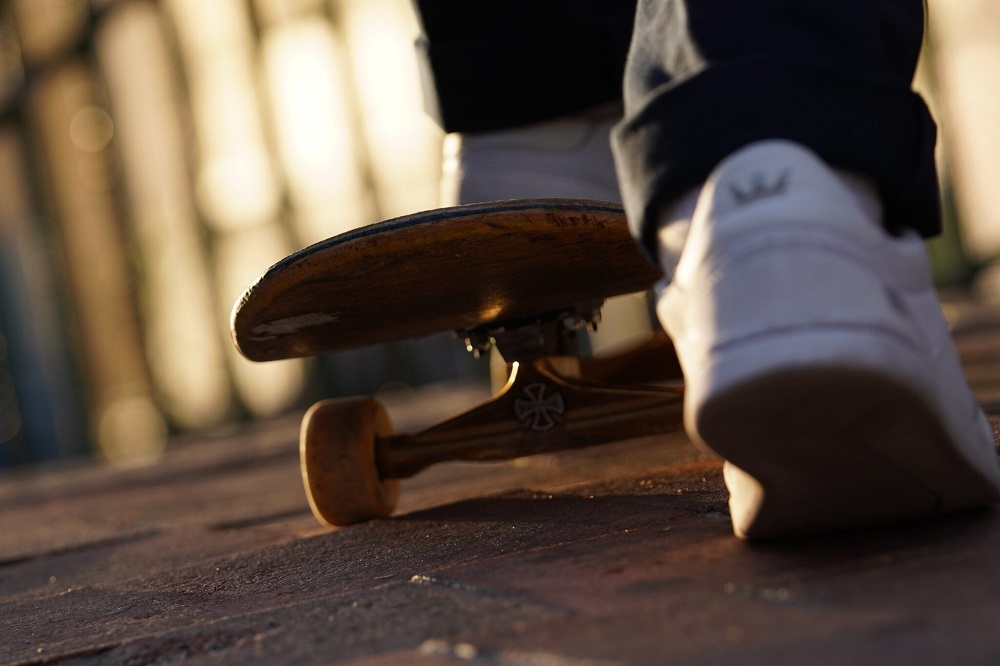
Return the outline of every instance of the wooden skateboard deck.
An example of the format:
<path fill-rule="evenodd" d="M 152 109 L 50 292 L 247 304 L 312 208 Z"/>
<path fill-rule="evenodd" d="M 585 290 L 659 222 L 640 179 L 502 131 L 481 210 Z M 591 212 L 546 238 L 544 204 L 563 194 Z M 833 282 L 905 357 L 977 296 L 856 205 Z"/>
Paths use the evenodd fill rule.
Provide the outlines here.
<path fill-rule="evenodd" d="M 629 234 L 624 213 L 619 203 L 586 200 L 542 199 L 504 201 L 439 209 L 389 220 L 348 232 L 298 251 L 270 268 L 239 299 L 232 314 L 232 333 L 236 346 L 250 360 L 261 361 L 297 357 L 514 320 L 648 288 L 660 275 L 644 258 Z"/>

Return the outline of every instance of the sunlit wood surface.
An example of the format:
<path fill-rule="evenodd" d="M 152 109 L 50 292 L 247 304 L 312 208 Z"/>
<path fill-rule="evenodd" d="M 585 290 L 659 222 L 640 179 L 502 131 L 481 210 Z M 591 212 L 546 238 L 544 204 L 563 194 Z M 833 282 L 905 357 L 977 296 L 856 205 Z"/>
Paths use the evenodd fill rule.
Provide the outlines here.
<path fill-rule="evenodd" d="M 291 418 L 174 444 L 154 467 L 56 469 L 0 478 L 0 663 L 156 663 L 549 664 L 1000 663 L 1000 511 L 996 508 L 923 523 L 750 546 L 732 538 L 719 463 L 700 455 L 681 435 L 493 465 L 441 464 L 404 483 L 398 517 L 330 532 L 313 521 L 300 486 L 296 448 L 297 421 Z M 970 380 L 998 429 L 1000 425 L 1000 310 L 964 305 L 950 308 Z M 482 387 L 437 386 L 407 398 L 387 399 L 398 430 L 415 427 L 482 397 Z"/>

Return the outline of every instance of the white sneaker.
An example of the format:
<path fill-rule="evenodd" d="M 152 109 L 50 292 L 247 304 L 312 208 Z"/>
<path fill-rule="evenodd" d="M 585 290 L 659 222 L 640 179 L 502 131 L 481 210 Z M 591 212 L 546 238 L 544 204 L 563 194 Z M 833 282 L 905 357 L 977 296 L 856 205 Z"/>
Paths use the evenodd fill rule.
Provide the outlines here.
<path fill-rule="evenodd" d="M 622 107 L 616 104 L 601 107 L 579 114 L 541 123 L 501 131 L 447 136 L 445 141 L 442 186 L 442 206 L 504 199 L 561 197 L 620 201 L 609 137 L 612 128 L 621 119 Z"/>
<path fill-rule="evenodd" d="M 932 284 L 924 242 L 913 233 L 890 237 L 880 225 L 881 211 L 874 191 L 862 182 L 834 171 L 808 150 L 786 141 L 766 141 L 746 147 L 719 164 L 703 187 L 686 238 L 676 230 L 660 234 L 666 260 L 682 249 L 673 282 L 660 285 L 658 315 L 677 347 L 686 381 L 685 423 L 691 437 L 723 457 L 735 534 L 746 538 L 769 537 L 891 522 L 978 506 L 1000 499 L 1000 472 L 991 429 L 967 385 Z"/>

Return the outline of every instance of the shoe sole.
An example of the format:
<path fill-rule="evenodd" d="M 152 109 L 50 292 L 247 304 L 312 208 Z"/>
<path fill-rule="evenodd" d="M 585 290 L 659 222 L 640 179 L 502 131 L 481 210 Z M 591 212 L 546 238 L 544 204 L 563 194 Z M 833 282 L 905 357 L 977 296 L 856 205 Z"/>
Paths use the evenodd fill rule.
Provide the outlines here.
<path fill-rule="evenodd" d="M 731 510 L 736 536 L 755 539 L 898 522 L 982 505 L 999 499 L 996 482 L 963 455 L 959 437 L 993 441 L 990 429 L 982 417 L 953 415 L 951 428 L 912 383 L 881 368 L 853 365 L 858 359 L 830 363 L 830 346 L 790 344 L 783 349 L 822 349 L 825 360 L 811 363 L 798 359 L 777 370 L 744 373 L 744 377 L 712 391 L 689 408 L 689 431 L 727 461 L 726 480 L 731 492 Z M 734 349 L 716 358 L 718 368 L 728 362 L 740 365 L 739 355 L 752 354 L 749 365 L 760 365 L 760 350 L 749 344 L 745 349 Z"/>

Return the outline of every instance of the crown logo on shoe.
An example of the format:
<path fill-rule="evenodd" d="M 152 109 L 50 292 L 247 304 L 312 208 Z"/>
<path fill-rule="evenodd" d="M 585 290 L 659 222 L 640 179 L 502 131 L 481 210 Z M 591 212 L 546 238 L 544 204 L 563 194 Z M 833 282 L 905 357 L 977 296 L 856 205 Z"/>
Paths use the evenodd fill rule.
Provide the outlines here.
<path fill-rule="evenodd" d="M 738 205 L 745 205 L 761 199 L 779 195 L 786 191 L 790 174 L 790 169 L 786 168 L 777 174 L 768 174 L 763 171 L 757 171 L 752 174 L 742 188 L 735 183 L 729 183 L 728 187 L 733 198 Z"/>

